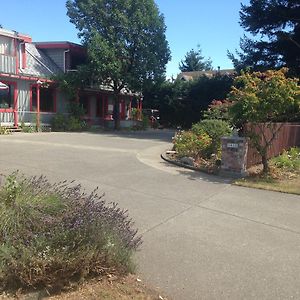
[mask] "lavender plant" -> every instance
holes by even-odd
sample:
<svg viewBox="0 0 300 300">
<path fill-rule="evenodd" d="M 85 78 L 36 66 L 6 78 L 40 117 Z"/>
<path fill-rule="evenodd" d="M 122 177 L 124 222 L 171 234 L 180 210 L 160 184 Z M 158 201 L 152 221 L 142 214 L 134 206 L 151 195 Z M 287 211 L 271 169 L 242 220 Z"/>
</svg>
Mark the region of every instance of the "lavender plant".
<svg viewBox="0 0 300 300">
<path fill-rule="evenodd" d="M 76 185 L 65 181 L 52 184 L 43 176 L 26 178 L 14 173 L 6 178 L 6 182 L 0 191 L 0 288 L 6 288 L 12 286 L 16 288 L 23 287 L 44 287 L 61 288 L 73 281 L 85 278 L 88 276 L 99 275 L 109 272 L 120 273 L 127 273 L 133 271 L 132 254 L 141 245 L 141 238 L 137 233 L 127 211 L 122 209 L 115 203 L 107 204 L 102 195 L 98 195 L 98 188 L 89 194 L 83 193 L 81 185 Z"/>
</svg>

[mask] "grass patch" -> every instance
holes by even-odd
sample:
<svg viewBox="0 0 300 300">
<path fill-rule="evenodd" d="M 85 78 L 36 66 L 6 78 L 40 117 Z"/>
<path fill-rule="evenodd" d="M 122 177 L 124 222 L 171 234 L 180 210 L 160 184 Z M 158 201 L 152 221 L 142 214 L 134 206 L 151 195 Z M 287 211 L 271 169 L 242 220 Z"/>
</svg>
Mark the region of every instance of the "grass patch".
<svg viewBox="0 0 300 300">
<path fill-rule="evenodd" d="M 295 194 L 300 195 L 300 176 L 295 177 L 297 178 L 291 179 L 277 179 L 265 177 L 250 177 L 237 180 L 234 184 L 240 186 L 255 188 L 281 192 Z"/>
<path fill-rule="evenodd" d="M 257 168 L 253 171 L 250 170 L 250 175 L 249 177 L 237 180 L 234 184 L 241 186 L 263 189 L 267 190 L 276 191 L 300 195 L 300 148 L 292 148 L 288 151 L 284 151 L 281 155 L 270 160 L 270 171 L 268 175 L 263 175 L 260 168 Z"/>
</svg>

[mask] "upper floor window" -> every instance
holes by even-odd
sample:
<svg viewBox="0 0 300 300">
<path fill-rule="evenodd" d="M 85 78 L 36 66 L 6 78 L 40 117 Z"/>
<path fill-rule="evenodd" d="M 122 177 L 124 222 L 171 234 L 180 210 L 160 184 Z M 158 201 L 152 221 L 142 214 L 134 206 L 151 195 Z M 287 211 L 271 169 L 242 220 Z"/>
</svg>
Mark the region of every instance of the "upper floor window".
<svg viewBox="0 0 300 300">
<path fill-rule="evenodd" d="M 3 36 L 0 36 L 0 54 L 13 56 L 14 54 L 14 40 L 11 38 Z"/>
</svg>

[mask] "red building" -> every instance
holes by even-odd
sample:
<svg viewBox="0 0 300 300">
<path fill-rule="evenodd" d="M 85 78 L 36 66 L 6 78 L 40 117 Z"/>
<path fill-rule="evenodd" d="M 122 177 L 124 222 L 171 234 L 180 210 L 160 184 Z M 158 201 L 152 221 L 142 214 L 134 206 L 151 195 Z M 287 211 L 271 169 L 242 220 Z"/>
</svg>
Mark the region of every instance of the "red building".
<svg viewBox="0 0 300 300">
<path fill-rule="evenodd" d="M 112 117 L 114 105 L 113 92 L 109 87 L 103 86 L 94 86 L 90 85 L 78 90 L 78 96 L 74 99 L 68 99 L 66 95 L 60 91 L 56 83 L 52 78 L 56 75 L 68 72 L 76 72 L 78 66 L 86 62 L 86 50 L 83 46 L 69 42 L 49 42 L 33 43 L 30 36 L 7 30 L 0 28 L 0 126 L 19 126 L 21 123 L 30 124 L 38 122 L 42 124 L 50 124 L 54 114 L 58 113 L 68 114 L 68 105 L 70 101 L 78 101 L 85 110 L 85 118 L 91 125 L 112 126 L 113 121 Z M 119 109 L 120 113 L 121 125 L 128 127 L 132 125 L 132 106 L 141 110 L 141 99 L 139 95 L 134 94 L 124 88 L 119 95 L 120 105 Z"/>
</svg>

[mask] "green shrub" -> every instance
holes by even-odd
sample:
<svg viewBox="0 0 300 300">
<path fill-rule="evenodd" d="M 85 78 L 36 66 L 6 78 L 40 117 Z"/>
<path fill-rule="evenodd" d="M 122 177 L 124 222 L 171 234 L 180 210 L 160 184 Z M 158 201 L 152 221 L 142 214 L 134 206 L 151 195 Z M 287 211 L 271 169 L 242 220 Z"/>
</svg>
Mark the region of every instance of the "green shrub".
<svg viewBox="0 0 300 300">
<path fill-rule="evenodd" d="M 294 171 L 299 172 L 300 172 L 300 148 L 298 148 L 294 147 L 296 148 L 292 148 L 288 151 L 285 151 L 280 155 L 279 156 L 272 159 L 271 161 L 275 166 L 284 170 L 294 172 Z"/>
<path fill-rule="evenodd" d="M 66 130 L 69 131 L 81 131 L 83 128 L 83 121 L 82 121 L 79 119 L 73 116 L 69 116 L 67 119 L 66 126 Z"/>
<path fill-rule="evenodd" d="M 195 158 L 203 157 L 207 157 L 209 154 L 209 148 L 210 150 L 212 140 L 211 139 L 206 133 L 202 132 L 202 133 L 198 135 L 191 131 L 185 131 L 178 133 L 174 138 L 173 143 L 174 141 L 174 148 L 177 152 L 179 157 L 189 156 Z"/>
<path fill-rule="evenodd" d="M 10 133 L 8 129 L 5 127 L 0 126 L 0 135 L 6 135 Z"/>
<path fill-rule="evenodd" d="M 79 131 L 87 129 L 87 125 L 85 121 L 78 118 L 72 115 L 66 117 L 62 114 L 58 113 L 53 117 L 51 125 L 53 131 Z"/>
<path fill-rule="evenodd" d="M 30 125 L 25 125 L 24 121 L 22 121 L 20 127 L 22 131 L 22 132 L 27 133 L 33 133 L 37 131 L 36 128 L 37 130 L 36 126 Z"/>
<path fill-rule="evenodd" d="M 70 102 L 68 106 L 68 111 L 70 114 L 71 115 L 77 119 L 82 119 L 86 113 L 84 109 L 80 103 L 76 102 Z"/>
<path fill-rule="evenodd" d="M 64 115 L 60 113 L 57 113 L 52 119 L 51 126 L 53 131 L 65 131 L 66 129 L 66 119 Z"/>
<path fill-rule="evenodd" d="M 101 196 L 97 196 L 97 189 L 89 195 L 82 193 L 80 185 L 73 186 L 65 182 L 50 184 L 43 176 L 30 178 L 19 177 L 14 173 L 7 177 L 5 185 L 0 191 L 0 288 L 30 288 L 34 287 L 61 288 L 67 285 L 72 281 L 83 279 L 88 276 L 99 275 L 109 272 L 120 273 L 126 273 L 132 270 L 132 255 L 141 242 L 136 230 L 132 228 L 132 222 L 128 217 L 127 212 L 121 209 L 115 204 L 107 205 Z"/>
<path fill-rule="evenodd" d="M 142 129 L 145 130 L 148 128 L 149 128 L 149 118 L 143 114 L 142 115 Z"/>
<path fill-rule="evenodd" d="M 208 120 L 203 120 L 198 123 L 194 124 L 192 127 L 192 131 L 197 135 L 205 133 L 212 139 L 211 148 L 210 150 L 211 154 L 216 154 L 220 151 L 221 143 L 221 137 L 231 135 L 232 131 L 229 124 L 225 121 L 216 119 L 206 119 Z"/>
<path fill-rule="evenodd" d="M 136 108 L 132 108 L 132 113 L 131 111 L 132 118 L 133 120 L 137 120 L 139 116 L 139 110 Z"/>
</svg>

